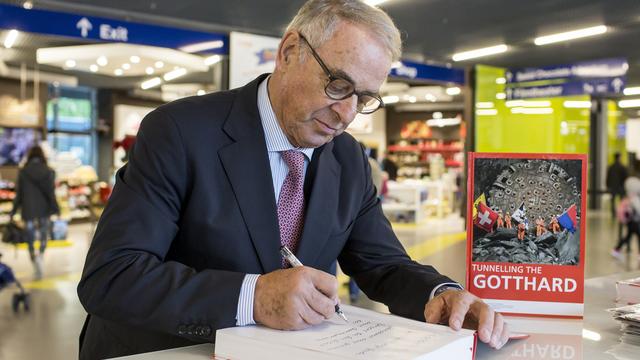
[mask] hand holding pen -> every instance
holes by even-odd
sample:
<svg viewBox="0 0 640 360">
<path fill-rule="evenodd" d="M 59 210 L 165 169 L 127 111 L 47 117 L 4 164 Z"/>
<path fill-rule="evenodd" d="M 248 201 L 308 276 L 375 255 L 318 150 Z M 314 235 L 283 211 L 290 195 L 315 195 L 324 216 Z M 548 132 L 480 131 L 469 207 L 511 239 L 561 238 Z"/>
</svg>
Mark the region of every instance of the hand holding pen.
<svg viewBox="0 0 640 360">
<path fill-rule="evenodd" d="M 286 261 L 293 267 L 302 267 L 303 265 L 297 258 L 287 247 L 283 245 L 280 249 L 281 254 Z M 336 303 L 335 306 L 335 311 L 345 322 L 349 322 L 348 321 L 345 314 L 344 313 L 340 308 L 338 303 Z"/>
<path fill-rule="evenodd" d="M 256 281 L 253 305 L 253 318 L 255 322 L 271 328 L 286 330 L 296 330 L 308 328 L 313 325 L 317 325 L 334 316 L 336 312 L 335 306 L 338 300 L 338 283 L 335 276 L 307 266 L 299 266 L 291 268 L 278 270 L 259 276 Z"/>
</svg>

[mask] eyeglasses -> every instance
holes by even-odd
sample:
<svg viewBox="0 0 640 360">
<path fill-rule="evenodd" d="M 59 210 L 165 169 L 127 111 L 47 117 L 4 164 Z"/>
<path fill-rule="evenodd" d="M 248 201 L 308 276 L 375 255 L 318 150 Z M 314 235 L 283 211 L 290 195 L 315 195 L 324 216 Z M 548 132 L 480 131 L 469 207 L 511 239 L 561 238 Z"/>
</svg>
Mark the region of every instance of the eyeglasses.
<svg viewBox="0 0 640 360">
<path fill-rule="evenodd" d="M 355 95 L 357 96 L 357 101 L 356 112 L 363 114 L 370 114 L 382 107 L 384 107 L 384 103 L 378 94 L 367 92 L 366 91 L 360 92 L 356 91 L 353 82 L 339 76 L 334 75 L 328 68 L 307 40 L 301 33 L 299 35 L 309 48 L 313 56 L 326 74 L 328 78 L 328 81 L 324 89 L 327 96 L 334 100 L 343 100 Z"/>
</svg>

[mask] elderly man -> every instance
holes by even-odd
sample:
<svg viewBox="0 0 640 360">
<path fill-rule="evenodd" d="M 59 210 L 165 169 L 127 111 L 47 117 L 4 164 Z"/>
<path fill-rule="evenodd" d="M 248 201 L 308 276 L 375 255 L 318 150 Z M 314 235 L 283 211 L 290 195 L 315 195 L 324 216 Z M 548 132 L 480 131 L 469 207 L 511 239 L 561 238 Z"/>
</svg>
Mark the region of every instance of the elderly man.
<svg viewBox="0 0 640 360">
<path fill-rule="evenodd" d="M 383 105 L 378 92 L 392 64 L 400 55 L 400 34 L 389 17 L 380 10 L 354 0 L 310 0 L 299 10 L 280 42 L 274 74 L 265 74 L 240 89 L 180 100 L 158 108 L 144 119 L 128 164 L 118 172 L 114 192 L 96 230 L 77 293 L 89 314 L 81 336 L 81 358 L 102 358 L 214 341 L 215 329 L 257 323 L 273 328 L 294 330 L 316 325 L 333 315 L 337 297 L 337 279 L 326 272 L 337 259 L 345 273 L 354 278 L 369 298 L 386 303 L 394 314 L 430 322 L 444 322 L 457 329 L 466 324 L 478 327 L 480 339 L 499 349 L 508 339 L 508 331 L 502 317 L 473 295 L 431 267 L 410 260 L 383 214 L 372 182 L 367 157 L 356 141 L 344 131 L 358 113 L 371 113 Z M 290 248 L 306 267 L 289 268 L 278 252 L 282 244 Z"/>
</svg>

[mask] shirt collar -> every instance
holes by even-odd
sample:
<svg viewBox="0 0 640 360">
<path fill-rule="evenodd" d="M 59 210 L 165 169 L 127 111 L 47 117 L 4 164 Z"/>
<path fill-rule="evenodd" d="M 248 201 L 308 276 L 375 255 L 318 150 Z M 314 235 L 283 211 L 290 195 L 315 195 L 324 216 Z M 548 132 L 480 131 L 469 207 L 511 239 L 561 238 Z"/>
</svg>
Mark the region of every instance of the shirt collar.
<svg viewBox="0 0 640 360">
<path fill-rule="evenodd" d="M 268 82 L 271 76 L 269 76 L 260 83 L 258 90 L 258 108 L 261 119 L 261 122 L 264 130 L 267 149 L 270 152 L 279 152 L 289 150 L 298 150 L 305 154 L 310 162 L 315 148 L 297 148 L 290 143 L 280 126 L 278 122 L 270 101 L 268 91 Z"/>
</svg>

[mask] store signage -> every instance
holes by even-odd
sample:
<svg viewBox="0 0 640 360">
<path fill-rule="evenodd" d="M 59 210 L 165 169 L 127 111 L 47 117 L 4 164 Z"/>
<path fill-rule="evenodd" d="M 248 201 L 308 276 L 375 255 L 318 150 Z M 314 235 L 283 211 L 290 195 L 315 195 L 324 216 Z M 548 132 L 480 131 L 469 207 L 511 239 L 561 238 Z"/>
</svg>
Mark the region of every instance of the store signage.
<svg viewBox="0 0 640 360">
<path fill-rule="evenodd" d="M 453 83 L 461 85 L 464 85 L 464 70 L 462 69 L 423 64 L 415 62 L 407 61 L 403 60 L 392 68 L 389 75 L 393 77 L 398 77 L 408 79 L 440 82 L 445 83 Z"/>
<path fill-rule="evenodd" d="M 220 41 L 220 47 L 206 50 L 202 52 L 214 54 L 228 54 L 228 41 L 226 35 L 196 31 L 125 21 L 53 11 L 43 10 L 26 9 L 9 5 L 0 4 L 0 28 L 9 29 L 14 29 L 27 32 L 109 42 L 121 42 L 162 47 L 175 49 L 194 44 L 206 42 Z"/>
<path fill-rule="evenodd" d="M 507 83 L 511 83 L 541 81 L 559 79 L 611 78 L 625 76 L 629 67 L 627 60 L 623 58 L 609 58 L 599 60 L 579 62 L 574 64 L 559 65 L 540 68 L 533 68 L 511 69 L 507 70 L 505 76 Z"/>
<path fill-rule="evenodd" d="M 229 64 L 229 87 L 234 88 L 242 86 L 264 73 L 271 73 L 275 68 L 275 62 L 280 39 L 275 37 L 264 36 L 238 32 L 231 32 L 229 38 L 230 49 Z"/>
<path fill-rule="evenodd" d="M 579 95 L 595 95 L 620 94 L 624 89 L 626 81 L 626 77 L 617 77 L 613 78 L 597 79 L 579 81 L 572 81 L 564 83 L 540 86 L 518 87 L 509 87 L 504 90 L 508 100 L 520 99 L 539 98 Z"/>
</svg>

